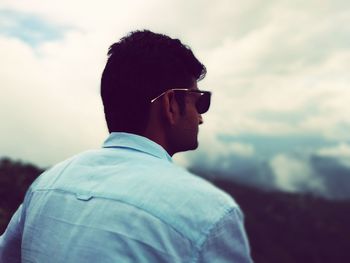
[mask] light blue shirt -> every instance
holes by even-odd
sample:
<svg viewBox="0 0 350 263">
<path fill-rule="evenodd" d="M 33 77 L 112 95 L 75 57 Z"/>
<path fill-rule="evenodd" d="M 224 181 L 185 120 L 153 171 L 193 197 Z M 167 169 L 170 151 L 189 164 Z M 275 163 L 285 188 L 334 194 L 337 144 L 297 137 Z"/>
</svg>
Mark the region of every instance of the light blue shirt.
<svg viewBox="0 0 350 263">
<path fill-rule="evenodd" d="M 205 180 L 173 164 L 172 159 L 162 147 L 149 139 L 136 135 L 124 133 L 112 133 L 105 142 L 102 149 L 85 152 L 69 159 L 53 167 L 41 175 L 32 185 L 28 191 L 24 201 L 12 218 L 5 232 L 0 238 L 0 263 L 24 262 L 47 263 L 111 262 L 115 263 L 142 262 L 156 263 L 161 262 L 231 262 L 241 263 L 251 262 L 249 247 L 243 224 L 243 217 L 240 209 L 231 197 Z"/>
</svg>

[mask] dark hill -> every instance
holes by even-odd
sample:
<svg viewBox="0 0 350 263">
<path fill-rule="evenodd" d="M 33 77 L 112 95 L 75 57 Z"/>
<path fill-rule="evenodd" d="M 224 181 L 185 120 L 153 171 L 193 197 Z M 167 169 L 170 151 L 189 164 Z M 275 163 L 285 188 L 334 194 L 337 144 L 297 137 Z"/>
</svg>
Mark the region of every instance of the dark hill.
<svg viewBox="0 0 350 263">
<path fill-rule="evenodd" d="M 350 257 L 348 249 L 350 248 L 350 201 L 332 201 L 304 194 L 290 194 L 282 192 L 267 192 L 225 181 L 216 181 L 215 184 L 233 196 L 240 205 L 245 214 L 246 229 L 250 240 L 253 258 L 259 263 L 272 263 L 276 262 L 291 263 L 316 263 L 324 262 L 333 263 L 350 262 Z"/>
</svg>

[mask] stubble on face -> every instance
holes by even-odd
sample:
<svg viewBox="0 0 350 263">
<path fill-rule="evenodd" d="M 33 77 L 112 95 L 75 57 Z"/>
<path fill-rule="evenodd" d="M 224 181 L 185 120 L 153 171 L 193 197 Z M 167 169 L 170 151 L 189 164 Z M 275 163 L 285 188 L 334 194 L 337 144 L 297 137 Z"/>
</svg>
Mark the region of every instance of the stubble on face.
<svg viewBox="0 0 350 263">
<path fill-rule="evenodd" d="M 202 118 L 198 113 L 195 105 L 196 99 L 197 94 L 193 93 L 187 93 L 185 97 L 185 108 L 183 114 L 180 116 L 179 121 L 175 130 L 176 134 L 174 134 L 175 142 L 174 148 L 176 149 L 175 152 L 179 152 L 191 150 L 195 150 L 198 146 L 198 138 L 199 126 L 202 122 Z M 194 81 L 192 86 L 189 88 L 194 90 L 198 90 L 197 81 Z"/>
</svg>

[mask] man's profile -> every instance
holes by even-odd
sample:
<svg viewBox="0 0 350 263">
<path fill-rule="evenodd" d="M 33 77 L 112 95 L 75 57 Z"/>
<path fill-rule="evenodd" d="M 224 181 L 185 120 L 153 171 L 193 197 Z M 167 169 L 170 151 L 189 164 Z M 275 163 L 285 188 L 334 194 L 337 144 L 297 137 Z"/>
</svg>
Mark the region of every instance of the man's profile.
<svg viewBox="0 0 350 263">
<path fill-rule="evenodd" d="M 107 62 L 101 78 L 101 93 L 107 125 L 110 133 L 101 149 L 88 151 L 77 155 L 54 166 L 39 176 L 29 189 L 22 204 L 13 216 L 5 232 L 0 238 L 0 262 L 72 263 L 83 262 L 251 262 L 249 247 L 243 224 L 243 216 L 239 207 L 232 198 L 206 181 L 175 165 L 171 159 L 175 153 L 197 149 L 198 126 L 203 123 L 202 115 L 210 108 L 211 92 L 198 89 L 197 82 L 206 76 L 206 68 L 194 55 L 190 48 L 180 42 L 165 35 L 144 30 L 131 32 L 109 48 Z"/>
</svg>

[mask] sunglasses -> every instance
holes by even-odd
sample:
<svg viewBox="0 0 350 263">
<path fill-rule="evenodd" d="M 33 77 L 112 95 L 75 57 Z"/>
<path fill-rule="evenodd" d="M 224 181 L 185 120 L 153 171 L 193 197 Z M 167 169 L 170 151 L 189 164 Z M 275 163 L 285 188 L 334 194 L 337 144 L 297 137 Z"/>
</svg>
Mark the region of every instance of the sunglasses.
<svg viewBox="0 0 350 263">
<path fill-rule="evenodd" d="M 178 92 L 188 92 L 200 94 L 200 95 L 197 100 L 195 105 L 196 107 L 197 112 L 200 114 L 207 112 L 210 106 L 211 98 L 211 93 L 210 91 L 206 91 L 189 89 L 175 88 L 177 89 L 170 89 L 171 91 Z M 151 104 L 152 103 L 161 97 L 167 92 L 170 90 L 168 90 L 151 100 Z"/>
</svg>

